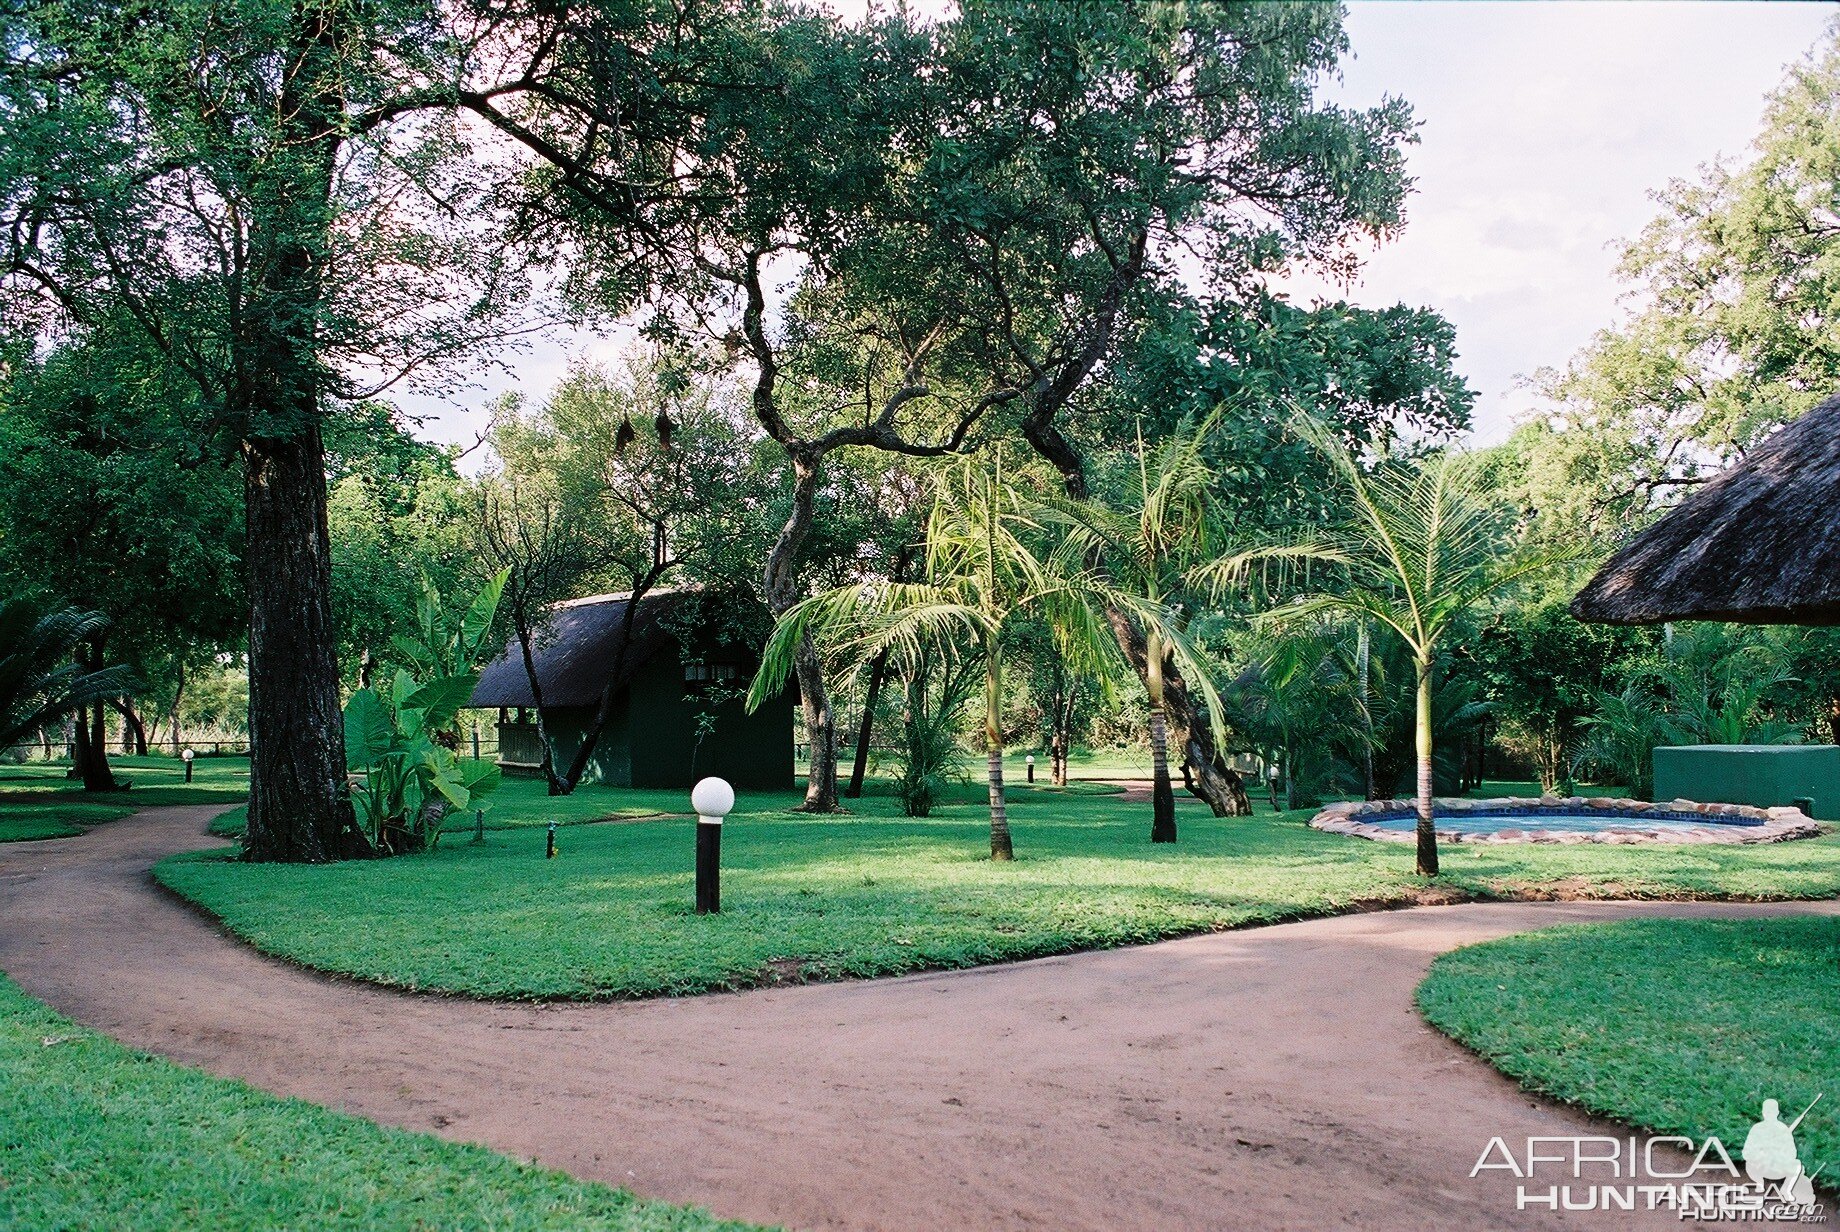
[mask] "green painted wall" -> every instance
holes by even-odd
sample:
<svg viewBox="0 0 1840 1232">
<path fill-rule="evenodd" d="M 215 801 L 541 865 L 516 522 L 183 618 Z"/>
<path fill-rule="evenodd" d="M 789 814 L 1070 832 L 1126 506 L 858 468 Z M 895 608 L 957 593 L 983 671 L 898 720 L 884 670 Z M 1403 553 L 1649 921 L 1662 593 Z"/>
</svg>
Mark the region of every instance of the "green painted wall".
<svg viewBox="0 0 1840 1232">
<path fill-rule="evenodd" d="M 1658 747 L 1653 751 L 1656 801 L 1683 799 L 1705 803 L 1731 803 L 1762 807 L 1791 805 L 1798 797 L 1813 798 L 1812 817 L 1823 820 L 1840 820 L 1840 745 L 1707 745 L 1699 746 Z"/>
<path fill-rule="evenodd" d="M 684 682 L 682 661 L 670 654 L 658 654 L 648 662 L 633 683 L 631 694 L 634 713 L 646 717 L 633 725 L 631 751 L 633 785 L 641 787 L 687 787 L 703 777 L 718 776 L 740 789 L 787 790 L 793 789 L 793 703 L 790 691 L 748 715 L 740 696 L 715 704 L 684 699 L 706 697 L 706 687 Z M 698 745 L 698 715 L 711 714 L 714 724 Z M 731 694 L 746 688 L 748 673 L 724 688 Z"/>
<path fill-rule="evenodd" d="M 683 661 L 676 651 L 665 651 L 648 660 L 619 699 L 584 772 L 584 781 L 603 785 L 654 788 L 689 788 L 696 780 L 713 775 L 725 778 L 738 789 L 791 790 L 794 786 L 794 692 L 790 688 L 750 716 L 740 696 L 712 705 L 702 701 L 708 687 L 685 682 Z M 593 720 L 592 708 L 547 708 L 544 717 L 560 767 L 567 767 Z M 697 744 L 698 715 L 712 714 L 713 727 Z M 746 689 L 752 665 L 736 680 L 726 684 L 725 693 Z"/>
</svg>

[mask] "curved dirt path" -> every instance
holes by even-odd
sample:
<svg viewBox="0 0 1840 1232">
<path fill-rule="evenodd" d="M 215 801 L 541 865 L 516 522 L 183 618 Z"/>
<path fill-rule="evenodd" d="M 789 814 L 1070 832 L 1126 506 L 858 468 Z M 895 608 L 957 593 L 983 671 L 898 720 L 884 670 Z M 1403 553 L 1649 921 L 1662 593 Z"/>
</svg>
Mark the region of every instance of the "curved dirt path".
<svg viewBox="0 0 1840 1232">
<path fill-rule="evenodd" d="M 471 1141 L 670 1201 L 702 1204 L 724 1215 L 796 1227 L 1073 1229 L 1679 1227 L 1671 1216 L 1516 1213 L 1509 1184 L 1467 1178 L 1488 1139 L 1618 1131 L 1530 1098 L 1417 1018 L 1410 994 L 1432 956 L 1453 946 L 1552 923 L 1648 916 L 1836 912 L 1836 903 L 1753 907 L 1560 903 L 1454 906 L 1351 916 L 954 973 L 616 1005 L 513 1006 L 404 995 L 322 978 L 255 954 L 155 888 L 145 871 L 159 856 L 218 843 L 200 832 L 214 809 L 163 809 L 105 825 L 80 838 L 0 846 L 0 965 L 31 994 L 133 1046 L 376 1120 Z"/>
</svg>

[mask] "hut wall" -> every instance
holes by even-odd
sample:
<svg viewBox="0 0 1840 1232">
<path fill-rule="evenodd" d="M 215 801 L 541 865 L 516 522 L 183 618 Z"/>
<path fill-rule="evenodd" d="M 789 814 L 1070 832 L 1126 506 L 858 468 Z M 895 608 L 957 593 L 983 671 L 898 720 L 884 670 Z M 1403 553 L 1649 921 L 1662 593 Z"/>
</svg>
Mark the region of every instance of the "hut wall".
<svg viewBox="0 0 1840 1232">
<path fill-rule="evenodd" d="M 583 773 L 581 782 L 609 786 L 632 786 L 632 764 L 627 699 L 623 694 L 616 702 L 614 713 L 610 718 Z M 545 708 L 544 718 L 554 749 L 555 762 L 559 773 L 571 763 L 594 717 L 593 707 Z"/>
<path fill-rule="evenodd" d="M 630 695 L 634 713 L 645 716 L 632 730 L 631 774 L 634 787 L 687 788 L 698 779 L 712 775 L 724 778 L 737 788 L 756 790 L 791 790 L 794 785 L 793 748 L 793 696 L 789 691 L 748 715 L 739 696 L 714 706 L 715 726 L 697 745 L 697 716 L 708 708 L 699 699 L 705 686 L 685 681 L 683 657 L 673 649 L 655 655 L 634 679 Z M 730 692 L 744 690 L 752 675 L 751 663 L 723 686 Z"/>
</svg>

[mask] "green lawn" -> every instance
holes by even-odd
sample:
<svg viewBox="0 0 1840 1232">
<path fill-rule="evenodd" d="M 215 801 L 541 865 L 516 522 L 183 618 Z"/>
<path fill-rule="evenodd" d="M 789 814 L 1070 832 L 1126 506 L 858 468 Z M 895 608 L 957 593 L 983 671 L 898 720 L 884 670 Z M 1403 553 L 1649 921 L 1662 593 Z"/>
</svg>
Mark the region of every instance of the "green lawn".
<svg viewBox="0 0 1840 1232">
<path fill-rule="evenodd" d="M 876 976 L 1143 942 L 1198 932 L 1411 900 L 1423 891 L 1408 846 L 1327 835 L 1306 828 L 1309 813 L 1216 820 L 1194 801 L 1180 803 L 1183 841 L 1170 847 L 1148 844 L 1149 806 L 1101 796 L 1016 789 L 1011 800 L 1019 860 L 1006 866 L 988 861 L 986 813 L 967 786 L 932 819 L 903 819 L 886 796 L 855 801 L 852 816 L 810 817 L 783 811 L 795 796 L 744 796 L 725 830 L 722 916 L 692 915 L 692 821 L 681 818 L 571 828 L 560 836 L 560 859 L 543 859 L 543 834 L 531 828 L 492 832 L 481 846 L 451 835 L 434 855 L 322 867 L 242 865 L 213 852 L 165 860 L 155 875 L 261 949 L 312 966 L 392 985 L 495 997 L 601 998 L 690 993 L 784 980 Z M 1441 889 L 1480 896 L 1820 897 L 1840 894 L 1840 837 L 1752 847 L 1447 846 Z M 595 789 L 634 808 L 670 805 L 653 794 Z"/>
<path fill-rule="evenodd" d="M 0 1228 L 163 1232 L 176 1228 L 425 1230 L 429 1229 L 684 1230 L 741 1229 L 697 1210 L 666 1206 L 515 1161 L 484 1149 L 379 1126 L 353 1116 L 262 1092 L 124 1048 L 51 1012 L 0 975 Z"/>
<path fill-rule="evenodd" d="M 1840 1168 L 1840 1006 L 1840 919 L 1812 918 L 1744 921 L 1649 920 L 1548 929 L 1461 949 L 1438 958 L 1417 996 L 1426 1019 L 1532 1089 L 1648 1130 L 1702 1137 L 1716 1134 L 1735 1154 L 1765 1098 L 1777 1098 L 1788 1121 L 1824 1091 L 1826 1097 L 1796 1132 L 1802 1160 L 1811 1171 L 1826 1165 L 1826 1185 Z"/>
<path fill-rule="evenodd" d="M 242 800 L 248 793 L 248 760 L 244 757 L 200 758 L 195 763 L 193 784 L 184 783 L 184 764 L 175 758 L 113 756 L 110 760 L 118 779 L 130 781 L 131 790 L 106 793 L 84 793 L 80 783 L 66 778 L 67 761 L 37 762 L 0 766 L 0 842 L 67 837 L 82 833 L 89 826 L 123 817 L 143 808 L 173 805 L 228 803 Z"/>
</svg>

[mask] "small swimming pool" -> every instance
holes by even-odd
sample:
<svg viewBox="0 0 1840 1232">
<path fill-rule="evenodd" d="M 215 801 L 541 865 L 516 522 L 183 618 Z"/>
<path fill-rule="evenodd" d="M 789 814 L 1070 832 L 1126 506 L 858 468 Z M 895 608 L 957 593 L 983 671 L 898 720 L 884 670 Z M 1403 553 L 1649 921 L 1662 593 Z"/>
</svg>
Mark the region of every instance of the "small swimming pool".
<svg viewBox="0 0 1840 1232">
<path fill-rule="evenodd" d="M 1433 814 L 1437 830 L 1471 835 L 1490 833 L 1511 829 L 1591 833 L 1620 828 L 1634 833 L 1654 829 L 1684 829 L 1707 824 L 1757 826 L 1764 824 L 1762 819 L 1655 816 L 1638 819 L 1619 813 L 1603 812 L 1530 812 Z M 1415 812 L 1396 816 L 1376 816 L 1363 819 L 1383 829 L 1415 833 L 1417 818 Z"/>
<path fill-rule="evenodd" d="M 1748 806 L 1674 801 L 1662 803 L 1606 798 L 1549 798 L 1441 799 L 1434 802 L 1434 822 L 1442 842 L 1503 843 L 1754 843 L 1809 837 L 1826 829 L 1797 808 Z M 1316 829 L 1370 839 L 1411 842 L 1418 822 L 1413 801 L 1386 800 L 1331 804 L 1310 822 Z"/>
</svg>

